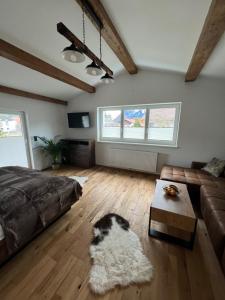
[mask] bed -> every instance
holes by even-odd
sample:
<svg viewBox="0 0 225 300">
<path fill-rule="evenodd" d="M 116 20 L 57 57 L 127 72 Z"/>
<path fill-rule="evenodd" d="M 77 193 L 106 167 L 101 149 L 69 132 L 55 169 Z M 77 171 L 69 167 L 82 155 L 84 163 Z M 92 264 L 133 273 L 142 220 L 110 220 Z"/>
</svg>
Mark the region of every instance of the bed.
<svg viewBox="0 0 225 300">
<path fill-rule="evenodd" d="M 79 198 L 82 194 L 82 188 L 78 182 L 70 178 L 63 176 L 49 176 L 39 171 L 21 167 L 2 167 L 0 170 L 0 265 L 19 250 L 56 219 L 70 209 L 70 208 Z"/>
</svg>

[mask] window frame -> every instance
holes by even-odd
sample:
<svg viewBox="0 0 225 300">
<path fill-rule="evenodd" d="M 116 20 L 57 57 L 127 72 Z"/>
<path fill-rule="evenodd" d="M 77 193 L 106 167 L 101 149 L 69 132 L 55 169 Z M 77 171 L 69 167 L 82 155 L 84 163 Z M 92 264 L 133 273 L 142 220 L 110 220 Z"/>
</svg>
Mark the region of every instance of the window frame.
<svg viewBox="0 0 225 300">
<path fill-rule="evenodd" d="M 181 107 L 182 102 L 171 102 L 169 103 L 155 103 L 147 104 L 129 105 L 111 106 L 97 107 L 97 141 L 100 142 L 118 143 L 129 144 L 138 144 L 155 146 L 176 147 L 178 146 L 178 141 L 179 129 L 180 121 Z M 155 109 L 158 108 L 176 108 L 175 118 L 174 122 L 173 141 L 163 140 L 158 140 L 148 139 L 149 123 L 150 109 Z M 144 139 L 138 139 L 124 138 L 123 135 L 124 125 L 123 127 L 124 117 L 124 111 L 133 109 L 145 109 L 146 111 L 145 118 Z M 103 113 L 105 111 L 109 111 L 112 110 L 121 110 L 120 136 L 119 138 L 107 137 L 102 137 Z"/>
</svg>

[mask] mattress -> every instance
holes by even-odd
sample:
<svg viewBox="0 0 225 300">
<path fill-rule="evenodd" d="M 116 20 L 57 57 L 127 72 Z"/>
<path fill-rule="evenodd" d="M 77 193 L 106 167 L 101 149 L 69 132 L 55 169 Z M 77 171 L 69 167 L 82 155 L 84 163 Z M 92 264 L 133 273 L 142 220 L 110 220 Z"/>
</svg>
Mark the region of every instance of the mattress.
<svg viewBox="0 0 225 300">
<path fill-rule="evenodd" d="M 39 171 L 31 169 L 15 166 L 0 168 L 0 224 L 3 226 L 0 229 L 0 238 L 5 240 L 7 245 L 8 255 L 12 255 L 14 253 L 34 237 L 36 233 L 45 228 L 51 223 L 53 219 L 63 213 L 77 201 L 82 194 L 82 188 L 78 182 L 65 176 L 50 176 Z"/>
</svg>

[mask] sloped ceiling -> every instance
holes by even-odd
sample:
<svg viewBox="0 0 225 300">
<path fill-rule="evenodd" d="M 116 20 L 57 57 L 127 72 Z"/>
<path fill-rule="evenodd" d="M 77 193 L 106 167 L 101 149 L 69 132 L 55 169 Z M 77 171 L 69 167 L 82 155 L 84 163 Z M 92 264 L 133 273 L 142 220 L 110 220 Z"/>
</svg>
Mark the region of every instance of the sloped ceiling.
<svg viewBox="0 0 225 300">
<path fill-rule="evenodd" d="M 203 25 L 211 0 L 172 0 L 168 1 L 162 0 L 102 0 L 103 4 L 137 65 L 141 67 L 158 68 L 176 71 L 185 73 L 189 64 Z M 99 79 L 85 74 L 85 66 L 90 62 L 88 58 L 83 64 L 72 64 L 63 60 L 59 52 L 69 44 L 56 30 L 56 24 L 61 21 L 82 40 L 82 17 L 80 8 L 75 0 L 47 0 L 43 1 L 31 0 L 0 0 L 0 37 L 5 40 L 33 54 L 59 68 L 92 85 L 98 85 Z M 0 84 L 27 90 L 61 99 L 71 99 L 81 91 L 59 81 L 52 79 L 37 72 L 0 57 Z M 221 78 L 225 78 L 225 37 L 223 37 L 201 73 L 205 75 Z M 123 65 L 103 40 L 103 61 L 117 74 L 123 70 Z M 86 42 L 89 48 L 98 55 L 99 52 L 99 37 L 97 31 L 86 17 Z"/>
</svg>

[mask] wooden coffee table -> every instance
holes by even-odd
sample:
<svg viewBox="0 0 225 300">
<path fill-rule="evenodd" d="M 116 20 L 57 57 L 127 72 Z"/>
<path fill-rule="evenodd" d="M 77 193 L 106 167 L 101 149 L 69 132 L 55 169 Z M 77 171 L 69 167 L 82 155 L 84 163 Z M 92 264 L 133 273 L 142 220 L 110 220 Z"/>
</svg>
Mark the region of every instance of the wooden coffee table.
<svg viewBox="0 0 225 300">
<path fill-rule="evenodd" d="M 185 184 L 176 183 L 168 181 L 161 180 L 157 180 L 156 186 L 155 193 L 150 209 L 149 228 L 149 235 L 153 237 L 159 238 L 167 241 L 181 245 L 187 248 L 192 249 L 193 247 L 195 236 L 197 224 L 197 219 L 193 210 L 192 204 Z M 189 233 L 190 238 L 188 240 L 163 232 L 156 230 L 152 228 L 152 221 L 156 221 L 162 223 L 170 228 L 177 230 L 182 232 Z M 177 186 L 179 190 L 178 196 L 174 197 L 166 195 L 163 190 L 163 187 L 170 184 L 172 184 Z"/>
</svg>

